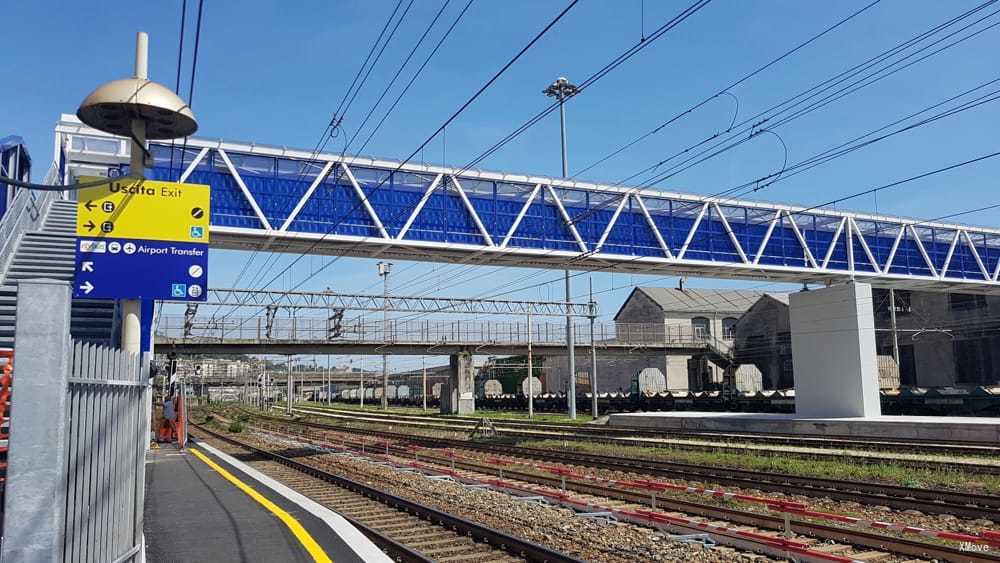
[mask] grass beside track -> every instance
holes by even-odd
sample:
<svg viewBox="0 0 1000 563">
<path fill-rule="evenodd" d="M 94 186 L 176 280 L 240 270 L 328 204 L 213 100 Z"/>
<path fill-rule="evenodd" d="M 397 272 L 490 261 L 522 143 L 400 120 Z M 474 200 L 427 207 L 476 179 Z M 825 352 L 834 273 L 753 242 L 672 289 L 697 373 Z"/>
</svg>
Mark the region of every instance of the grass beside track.
<svg viewBox="0 0 1000 563">
<path fill-rule="evenodd" d="M 910 487 L 933 488 L 943 487 L 965 491 L 980 491 L 992 494 L 1000 493 L 1000 476 L 970 473 L 959 471 L 905 467 L 889 463 L 881 464 L 854 464 L 849 461 L 833 461 L 800 459 L 792 457 L 722 452 L 679 450 L 668 447 L 651 447 L 625 446 L 579 441 L 547 440 L 529 440 L 518 442 L 519 446 L 584 453 L 588 453 L 635 459 L 646 459 L 687 463 L 706 466 L 720 466 L 801 476 L 848 480 L 881 482 Z"/>
<path fill-rule="evenodd" d="M 567 414 L 555 413 L 535 413 L 534 418 L 529 420 L 526 413 L 515 411 L 505 411 L 482 409 L 476 409 L 476 416 L 441 414 L 437 408 L 428 408 L 425 412 L 422 408 L 390 406 L 388 410 L 383 410 L 378 404 L 372 405 L 366 404 L 363 409 L 357 404 L 334 403 L 328 407 L 325 403 L 313 402 L 297 403 L 295 407 L 302 407 L 322 409 L 328 408 L 363 412 L 417 416 L 442 416 L 459 420 L 477 421 L 484 417 L 499 421 L 507 420 L 512 421 L 525 421 L 555 423 L 572 423 L 583 424 L 593 420 L 591 416 L 578 411 L 578 417 L 574 420 L 569 418 Z"/>
<path fill-rule="evenodd" d="M 520 440 L 509 437 L 475 438 L 479 442 L 499 441 L 507 444 L 551 450 L 607 455 L 628 459 L 645 459 L 694 464 L 708 467 L 717 466 L 809 477 L 876 482 L 912 487 L 929 488 L 945 488 L 962 491 L 1000 494 L 1000 476 L 996 475 L 970 473 L 956 470 L 907 467 L 892 463 L 870 464 L 854 464 L 848 457 L 841 461 L 815 460 L 774 454 L 687 450 L 663 446 L 634 446 L 585 441 L 550 439 L 546 440 Z M 351 424 L 345 425 L 320 416 L 304 416 L 301 420 L 322 423 L 348 430 Z M 436 411 L 393 407 L 389 411 L 399 415 L 407 410 L 416 412 L 404 414 L 437 414 Z M 441 435 L 442 431 L 426 429 L 411 429 L 414 435 Z M 236 418 L 245 422 L 249 417 L 240 413 Z M 355 423 L 364 428 L 370 424 L 359 421 Z M 370 412 L 386 412 L 375 407 Z M 453 439 L 455 432 L 448 432 Z M 357 405 L 351 405 L 358 411 Z"/>
</svg>

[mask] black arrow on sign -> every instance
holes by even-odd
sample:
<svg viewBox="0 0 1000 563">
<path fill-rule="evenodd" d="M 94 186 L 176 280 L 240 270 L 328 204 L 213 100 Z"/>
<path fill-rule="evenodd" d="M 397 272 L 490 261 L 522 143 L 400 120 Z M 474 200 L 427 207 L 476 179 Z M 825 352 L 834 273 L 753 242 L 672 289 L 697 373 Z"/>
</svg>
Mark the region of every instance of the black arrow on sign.
<svg viewBox="0 0 1000 563">
<path fill-rule="evenodd" d="M 89 211 L 90 211 L 95 207 L 92 201 L 87 201 L 85 205 L 83 206 Z"/>
<path fill-rule="evenodd" d="M 83 226 L 87 228 L 88 231 L 92 231 L 96 226 L 92 221 L 88 221 L 87 223 L 83 225 Z"/>
</svg>

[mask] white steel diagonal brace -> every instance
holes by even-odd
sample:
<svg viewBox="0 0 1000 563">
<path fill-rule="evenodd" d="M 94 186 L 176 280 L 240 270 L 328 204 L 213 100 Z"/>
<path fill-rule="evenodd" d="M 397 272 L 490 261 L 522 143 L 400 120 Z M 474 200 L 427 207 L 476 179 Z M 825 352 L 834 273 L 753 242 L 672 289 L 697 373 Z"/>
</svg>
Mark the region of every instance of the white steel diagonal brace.
<svg viewBox="0 0 1000 563">
<path fill-rule="evenodd" d="M 876 273 L 881 273 L 881 269 L 870 248 L 862 232 L 854 219 L 850 217 L 849 221 L 865 254 Z"/>
<path fill-rule="evenodd" d="M 673 255 L 669 248 L 656 224 L 640 196 L 637 193 L 632 196 L 638 205 L 657 241 L 667 258 L 673 258 Z"/>
<path fill-rule="evenodd" d="M 899 232 L 894 241 L 885 264 L 883 267 L 883 272 L 889 273 L 899 246 L 906 230 L 906 225 L 899 225 Z"/>
<path fill-rule="evenodd" d="M 797 240 L 802 248 L 808 261 L 812 266 L 812 267 L 817 269 L 819 268 L 808 246 L 807 242 L 801 232 L 794 218 L 786 209 L 785 214 L 790 223 Z"/>
<path fill-rule="evenodd" d="M 759 263 L 776 226 L 780 219 L 781 214 L 781 210 L 776 210 L 774 215 L 763 238 L 752 263 L 756 265 Z"/>
<path fill-rule="evenodd" d="M 732 228 L 722 211 L 717 202 L 713 202 L 713 206 L 721 221 L 725 230 L 742 261 L 745 265 L 749 262 L 747 257 L 739 242 L 738 238 Z"/>
<path fill-rule="evenodd" d="M 692 241 L 699 226 L 709 206 L 709 202 L 705 202 L 702 206 L 697 217 L 687 235 L 684 243 L 678 253 L 677 258 L 679 259 L 683 259 L 689 246 Z"/>
<path fill-rule="evenodd" d="M 178 180 L 179 183 L 184 183 L 204 158 L 209 151 L 209 147 L 203 147 L 189 165 L 182 173 Z"/>
<path fill-rule="evenodd" d="M 973 242 L 970 236 L 966 230 L 961 230 L 962 234 L 976 261 L 981 273 L 983 274 L 984 279 L 989 280 L 991 279 L 986 267 Z"/>
<path fill-rule="evenodd" d="M 530 193 L 529 196 L 523 205 L 500 245 L 500 248 L 506 248 L 511 238 L 517 229 L 540 190 L 541 190 L 542 185 L 537 183 Z"/>
<path fill-rule="evenodd" d="M 946 275 L 956 247 L 961 234 L 961 230 L 956 229 L 954 235 L 953 239 L 950 244 L 945 260 L 940 273 L 940 277 L 944 278 Z"/>
<path fill-rule="evenodd" d="M 941 279 L 942 275 L 938 273 L 934 264 L 926 250 L 914 225 L 910 224 L 908 226 L 913 237 L 916 245 L 924 260 L 929 270 L 935 278 Z"/>
<path fill-rule="evenodd" d="M 595 248 L 595 252 L 598 252 L 603 246 L 606 240 L 617 221 L 624 207 L 627 203 L 629 198 L 628 194 L 623 194 L 620 202 L 617 206 L 608 224 L 604 230 Z"/>
<path fill-rule="evenodd" d="M 588 252 L 587 247 L 575 226 L 572 220 L 565 209 L 560 199 L 559 199 L 551 185 L 545 185 L 549 193 L 552 197 L 557 207 L 559 212 L 565 223 L 570 230 L 579 247 L 582 252 Z"/>
<path fill-rule="evenodd" d="M 443 178 L 443 174 L 437 174 L 424 193 L 398 234 L 396 238 L 400 241 L 408 231 L 426 203 L 429 199 L 434 191 L 438 186 Z"/>
<path fill-rule="evenodd" d="M 494 241 L 485 227 L 460 183 L 457 176 L 450 176 L 463 203 L 467 211 L 471 216 L 478 229 L 490 247 L 495 247 Z"/>
<path fill-rule="evenodd" d="M 251 207 L 264 227 L 268 231 L 274 230 L 254 198 L 252 194 L 247 187 L 242 178 L 238 173 L 226 152 L 220 148 L 217 152 L 223 160 L 232 176 L 237 183 Z"/>
<path fill-rule="evenodd" d="M 346 174 L 356 194 L 360 199 L 363 206 L 381 234 L 382 238 L 387 239 L 391 238 L 388 234 L 381 221 L 371 205 L 365 193 L 364 193 L 349 167 L 343 163 L 339 163 Z"/>
<path fill-rule="evenodd" d="M 280 232 L 286 232 L 288 228 L 311 197 L 319 185 L 324 181 L 335 162 L 331 161 L 327 161 L 321 170 L 297 204 L 279 229 Z"/>
<path fill-rule="evenodd" d="M 843 217 L 839 223 L 831 240 L 827 251 L 821 265 L 822 270 L 827 268 L 838 241 L 843 232 L 848 217 Z"/>
</svg>

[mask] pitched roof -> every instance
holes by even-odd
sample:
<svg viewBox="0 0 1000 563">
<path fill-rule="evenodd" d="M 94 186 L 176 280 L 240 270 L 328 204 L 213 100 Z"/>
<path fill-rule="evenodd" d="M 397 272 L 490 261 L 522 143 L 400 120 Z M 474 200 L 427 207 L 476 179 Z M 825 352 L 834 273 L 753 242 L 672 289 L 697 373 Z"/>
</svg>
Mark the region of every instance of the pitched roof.
<svg viewBox="0 0 1000 563">
<path fill-rule="evenodd" d="M 642 292 L 661 308 L 664 312 L 689 314 L 696 313 L 722 313 L 741 314 L 751 307 L 765 293 L 756 291 L 744 290 L 732 290 L 689 288 L 684 289 L 657 287 L 636 287 L 632 292 Z M 631 293 L 625 304 L 633 297 Z"/>
<path fill-rule="evenodd" d="M 785 305 L 789 305 L 789 298 L 787 293 L 765 293 L 764 296 L 768 297 Z"/>
</svg>

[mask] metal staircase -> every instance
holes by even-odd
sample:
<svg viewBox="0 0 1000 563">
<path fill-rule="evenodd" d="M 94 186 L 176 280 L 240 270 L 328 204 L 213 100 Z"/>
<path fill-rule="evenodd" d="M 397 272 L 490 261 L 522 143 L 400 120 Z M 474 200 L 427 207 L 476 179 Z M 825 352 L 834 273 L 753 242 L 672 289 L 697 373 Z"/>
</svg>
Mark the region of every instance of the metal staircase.
<svg viewBox="0 0 1000 563">
<path fill-rule="evenodd" d="M 45 218 L 40 229 L 23 232 L 17 242 L 13 257 L 0 285 L 0 348 L 13 347 L 15 323 L 17 284 L 20 280 L 32 278 L 45 278 L 71 281 L 74 275 L 75 259 L 75 240 L 76 202 L 52 199 L 48 203 L 48 210 L 42 210 Z M 106 344 L 111 342 L 116 318 L 114 302 L 101 300 L 74 300 L 72 306 L 71 333 L 74 338 L 85 341 Z"/>
</svg>

